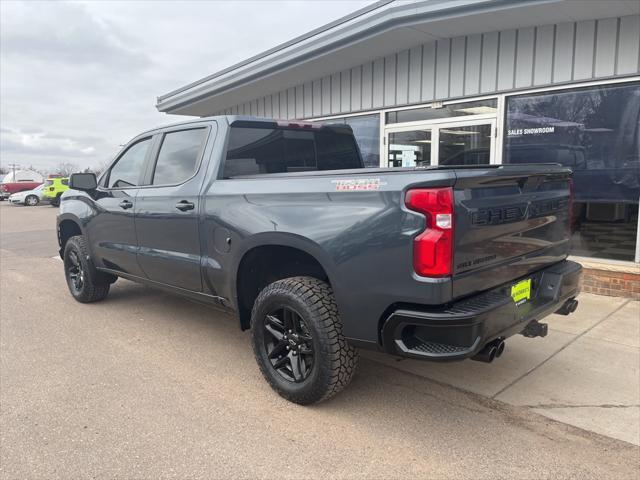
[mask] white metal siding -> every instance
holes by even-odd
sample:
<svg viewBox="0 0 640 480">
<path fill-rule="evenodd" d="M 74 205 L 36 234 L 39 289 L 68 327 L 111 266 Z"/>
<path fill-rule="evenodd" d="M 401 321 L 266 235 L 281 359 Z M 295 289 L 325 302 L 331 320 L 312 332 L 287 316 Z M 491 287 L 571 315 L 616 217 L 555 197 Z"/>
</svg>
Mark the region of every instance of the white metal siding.
<svg viewBox="0 0 640 480">
<path fill-rule="evenodd" d="M 349 69 L 231 108 L 219 113 L 241 113 L 280 118 L 306 118 L 347 113 L 499 92 L 577 81 L 636 74 L 640 71 L 640 16 L 634 16 L 565 23 L 487 33 L 434 41 L 353 67 Z"/>
</svg>

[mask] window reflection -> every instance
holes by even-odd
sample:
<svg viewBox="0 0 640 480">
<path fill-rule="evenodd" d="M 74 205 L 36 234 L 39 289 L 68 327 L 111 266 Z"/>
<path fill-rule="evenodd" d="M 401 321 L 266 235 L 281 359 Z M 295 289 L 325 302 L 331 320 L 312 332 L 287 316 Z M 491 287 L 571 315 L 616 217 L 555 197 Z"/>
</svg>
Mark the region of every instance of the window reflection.
<svg viewBox="0 0 640 480">
<path fill-rule="evenodd" d="M 367 115 L 333 119 L 321 122 L 324 123 L 345 123 L 351 126 L 362 156 L 365 167 L 376 168 L 380 167 L 380 117 L 377 113 L 373 115 Z"/>
<path fill-rule="evenodd" d="M 193 176 L 196 170 L 199 156 L 206 136 L 206 129 L 192 129 L 190 130 L 179 131 L 165 134 L 159 154 L 157 159 L 152 184 L 159 185 L 178 184 Z"/>
<path fill-rule="evenodd" d="M 389 133 L 389 152 L 388 167 L 404 167 L 427 166 L 431 164 L 431 130 L 415 130 L 412 131 Z"/>
<path fill-rule="evenodd" d="M 439 128 L 439 165 L 481 165 L 490 163 L 491 129 L 490 123 L 470 126 L 461 126 L 449 128 Z"/>
<path fill-rule="evenodd" d="M 108 188 L 124 188 L 138 185 L 141 176 L 144 163 L 150 143 L 150 139 L 145 139 L 134 144 L 120 157 L 116 164 L 112 167 L 108 177 Z"/>
<path fill-rule="evenodd" d="M 322 129 L 315 131 L 293 130 L 284 128 L 248 127 L 233 126 L 231 130 L 224 169 L 224 178 L 231 178 L 246 175 L 298 172 L 321 170 L 353 169 L 362 168 L 356 145 L 350 132 L 345 128 Z"/>
<path fill-rule="evenodd" d="M 549 162 L 560 163 L 574 170 L 574 186 L 576 205 L 574 216 L 573 254 L 621 260 L 634 260 L 640 190 L 640 83 L 634 82 L 628 84 L 608 85 L 550 92 L 508 98 L 504 163 L 532 163 Z"/>
</svg>

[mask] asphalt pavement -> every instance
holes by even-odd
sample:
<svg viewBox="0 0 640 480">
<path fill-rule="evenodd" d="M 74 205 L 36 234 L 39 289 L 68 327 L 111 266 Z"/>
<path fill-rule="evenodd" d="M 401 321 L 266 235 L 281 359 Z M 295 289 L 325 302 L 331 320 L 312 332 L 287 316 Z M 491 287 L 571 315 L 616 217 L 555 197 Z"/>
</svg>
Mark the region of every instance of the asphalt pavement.
<svg viewBox="0 0 640 480">
<path fill-rule="evenodd" d="M 119 279 L 106 301 L 89 305 L 78 304 L 68 295 L 55 240 L 55 207 L 17 207 L 1 202 L 0 207 L 0 478 L 221 478 L 463 478 L 476 479 L 523 478 L 637 478 L 640 449 L 633 444 L 553 420 L 530 407 L 498 400 L 497 392 L 479 393 L 445 378 L 429 378 L 390 359 L 364 356 L 352 386 L 330 401 L 311 407 L 296 406 L 278 397 L 262 379 L 251 352 L 248 333 L 240 331 L 235 320 L 204 306 Z M 457 369 L 476 368 L 476 362 L 464 362 Z M 531 385 L 531 395 L 535 397 L 538 387 Z M 529 393 L 518 389 L 519 398 Z"/>
</svg>

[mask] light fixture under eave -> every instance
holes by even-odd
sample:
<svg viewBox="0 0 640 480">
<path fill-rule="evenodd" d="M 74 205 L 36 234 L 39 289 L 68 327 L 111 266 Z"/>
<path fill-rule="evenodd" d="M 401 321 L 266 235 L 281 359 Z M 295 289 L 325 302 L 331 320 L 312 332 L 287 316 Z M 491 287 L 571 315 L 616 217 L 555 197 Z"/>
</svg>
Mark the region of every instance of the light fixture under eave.
<svg viewBox="0 0 640 480">
<path fill-rule="evenodd" d="M 454 135 L 476 135 L 480 133 L 481 132 L 475 131 L 456 130 L 444 129 L 440 129 L 440 133 L 444 133 Z"/>
<path fill-rule="evenodd" d="M 497 109 L 498 108 L 486 106 L 477 106 L 475 107 L 471 107 L 456 109 L 453 111 L 460 112 L 474 115 L 477 114 L 491 114 L 496 113 Z"/>
<path fill-rule="evenodd" d="M 431 143 L 431 140 L 415 140 L 414 143 Z"/>
</svg>

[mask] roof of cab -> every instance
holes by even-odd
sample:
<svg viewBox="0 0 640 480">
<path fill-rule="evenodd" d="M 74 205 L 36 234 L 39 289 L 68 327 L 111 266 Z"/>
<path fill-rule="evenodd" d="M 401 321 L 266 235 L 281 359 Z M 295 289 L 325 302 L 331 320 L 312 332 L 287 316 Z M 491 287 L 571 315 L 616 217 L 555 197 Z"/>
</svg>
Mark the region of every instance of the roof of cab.
<svg viewBox="0 0 640 480">
<path fill-rule="evenodd" d="M 293 126 L 311 123 L 304 121 L 296 121 L 280 119 L 275 119 L 242 115 L 219 115 L 215 116 L 201 117 L 174 123 L 163 125 L 149 129 L 140 133 L 133 138 L 138 139 L 139 137 L 168 129 L 173 129 L 177 127 L 181 127 L 206 123 L 214 121 L 223 120 L 229 125 L 242 121 L 243 122 L 271 124 L 277 124 L 282 127 L 289 125 Z M 343 128 L 346 130 L 351 130 L 350 126 L 345 124 L 336 123 L 329 120 L 324 122 L 312 122 L 316 126 L 322 128 L 330 125 L 332 129 L 339 128 Z"/>
</svg>

